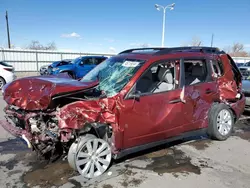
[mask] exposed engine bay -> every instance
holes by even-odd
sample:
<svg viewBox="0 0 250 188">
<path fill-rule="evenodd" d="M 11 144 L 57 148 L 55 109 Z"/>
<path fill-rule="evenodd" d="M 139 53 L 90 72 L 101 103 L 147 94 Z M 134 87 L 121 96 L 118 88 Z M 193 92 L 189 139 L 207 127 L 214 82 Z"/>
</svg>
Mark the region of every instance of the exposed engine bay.
<svg viewBox="0 0 250 188">
<path fill-rule="evenodd" d="M 92 101 L 102 97 L 101 93 L 95 89 L 90 89 L 88 90 L 75 92 L 64 95 L 58 96 L 53 99 L 49 109 L 45 111 L 30 111 L 24 110 L 13 105 L 6 106 L 5 111 L 6 115 L 6 119 L 9 125 L 5 124 L 5 125 L 8 130 L 12 130 L 12 134 L 23 138 L 26 142 L 29 148 L 31 148 L 37 152 L 38 156 L 42 157 L 46 159 L 52 159 L 58 156 L 66 156 L 68 152 L 70 145 L 76 140 L 78 136 L 86 131 L 93 131 L 101 137 L 106 136 L 106 140 L 111 137 L 112 126 L 109 127 L 103 124 L 92 122 L 86 121 L 86 124 L 82 124 L 80 127 L 85 129 L 74 129 L 63 127 L 59 125 L 59 119 L 61 118 L 60 113 L 62 107 L 75 102 L 76 101 Z"/>
<path fill-rule="evenodd" d="M 59 129 L 58 125 L 58 121 L 55 115 L 49 115 L 42 113 L 34 115 L 21 110 L 15 109 L 10 105 L 6 110 L 6 118 L 9 123 L 26 133 L 21 135 L 24 139 L 29 147 L 36 151 L 39 156 L 43 156 L 46 158 L 53 156 L 57 152 L 63 152 L 63 145 L 58 144 L 61 138 Z"/>
</svg>

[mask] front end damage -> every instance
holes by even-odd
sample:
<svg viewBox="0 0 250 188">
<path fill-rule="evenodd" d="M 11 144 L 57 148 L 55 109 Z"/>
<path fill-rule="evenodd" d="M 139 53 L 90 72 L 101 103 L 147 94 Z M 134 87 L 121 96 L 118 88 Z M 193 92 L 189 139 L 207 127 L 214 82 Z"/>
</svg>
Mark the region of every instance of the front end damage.
<svg viewBox="0 0 250 188">
<path fill-rule="evenodd" d="M 4 110 L 6 114 L 6 120 L 0 121 L 2 127 L 16 137 L 21 137 L 26 141 L 27 145 L 37 152 L 39 156 L 42 156 L 48 158 L 52 157 L 56 154 L 67 154 L 70 146 L 79 136 L 88 132 L 106 140 L 112 147 L 113 154 L 117 152 L 114 144 L 116 139 L 115 134 L 119 132 L 117 124 L 117 112 L 119 108 L 118 100 L 110 99 L 101 99 L 97 101 L 91 100 L 74 102 L 57 109 L 56 111 L 46 111 L 28 112 L 19 108 L 9 105 Z"/>
<path fill-rule="evenodd" d="M 95 83 L 81 83 L 68 79 L 57 79 L 53 77 L 48 77 L 48 79 L 35 77 L 31 79 L 21 79 L 16 81 L 7 87 L 4 94 L 4 98 L 8 104 L 4 109 L 6 120 L 1 120 L 0 125 L 14 136 L 23 138 L 29 147 L 36 151 L 38 155 L 50 159 L 56 155 L 67 155 L 70 146 L 78 137 L 87 132 L 90 132 L 98 137 L 106 140 L 112 146 L 113 154 L 117 151 L 114 144 L 115 140 L 115 133 L 118 132 L 117 119 L 118 112 L 121 105 L 116 98 L 101 98 L 99 93 L 95 90 Z M 34 96 L 30 94 L 25 95 L 24 92 L 34 92 Z M 47 100 L 42 100 L 46 97 Z"/>
</svg>

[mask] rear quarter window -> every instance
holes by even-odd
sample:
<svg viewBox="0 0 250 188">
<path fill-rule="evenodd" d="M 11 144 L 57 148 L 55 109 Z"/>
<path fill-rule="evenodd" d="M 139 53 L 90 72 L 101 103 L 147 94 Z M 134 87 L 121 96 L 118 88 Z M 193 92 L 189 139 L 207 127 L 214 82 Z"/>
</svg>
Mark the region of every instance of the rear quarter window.
<svg viewBox="0 0 250 188">
<path fill-rule="evenodd" d="M 211 60 L 211 61 L 213 68 L 215 74 L 216 72 L 217 76 L 222 76 L 224 73 L 224 68 L 222 63 L 221 60 Z"/>
</svg>

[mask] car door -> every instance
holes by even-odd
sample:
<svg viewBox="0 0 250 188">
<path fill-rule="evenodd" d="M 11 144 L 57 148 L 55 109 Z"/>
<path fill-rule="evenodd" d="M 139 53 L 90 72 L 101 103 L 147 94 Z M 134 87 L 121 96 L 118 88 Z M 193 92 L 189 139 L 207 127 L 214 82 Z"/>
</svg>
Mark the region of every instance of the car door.
<svg viewBox="0 0 250 188">
<path fill-rule="evenodd" d="M 167 61 L 163 63 L 169 64 L 174 62 L 174 76 L 173 83 L 174 87 L 170 89 L 162 89 L 157 92 L 154 90 L 148 89 L 158 81 L 153 80 L 159 75 L 160 71 L 153 72 L 156 65 L 159 69 L 159 62 L 156 63 L 146 71 L 139 79 L 136 83 L 133 88 L 128 95 L 128 98 L 124 100 L 124 105 L 125 107 L 122 111 L 120 115 L 120 125 L 124 130 L 123 148 L 128 148 L 158 141 L 163 140 L 170 137 L 179 135 L 182 132 L 185 125 L 190 123 L 190 116 L 192 115 L 192 111 L 189 109 L 190 101 L 185 102 L 181 100 L 180 96 L 183 91 L 180 81 L 182 79 L 180 75 L 180 63 L 173 61 Z M 138 90 L 143 91 L 138 95 Z M 148 80 L 152 79 L 153 84 Z M 135 97 L 133 99 L 133 93 L 135 93 Z M 159 80 L 163 82 L 165 80 Z M 147 73 L 151 71 L 151 73 Z M 144 87 L 149 86 L 146 88 Z"/>
<path fill-rule="evenodd" d="M 193 57 L 195 58 L 184 59 L 185 79 L 185 84 L 184 97 L 187 102 L 188 100 L 190 105 L 189 108 L 192 112 L 191 116 L 191 123 L 183 127 L 184 132 L 204 128 L 208 125 L 208 113 L 211 106 L 214 102 L 219 101 L 219 96 L 216 81 L 212 79 L 212 71 L 211 67 L 212 61 L 205 58 L 199 58 Z"/>
<path fill-rule="evenodd" d="M 82 78 L 84 76 L 91 70 L 96 66 L 96 60 L 97 62 L 96 58 L 92 57 L 85 57 L 83 58 L 82 58 L 80 62 L 76 65 L 76 78 Z"/>
</svg>

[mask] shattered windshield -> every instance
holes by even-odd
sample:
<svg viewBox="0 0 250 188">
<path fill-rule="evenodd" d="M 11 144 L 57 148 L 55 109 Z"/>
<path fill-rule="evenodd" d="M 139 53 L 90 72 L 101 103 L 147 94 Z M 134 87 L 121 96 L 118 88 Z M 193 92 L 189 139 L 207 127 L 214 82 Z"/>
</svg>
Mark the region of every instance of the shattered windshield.
<svg viewBox="0 0 250 188">
<path fill-rule="evenodd" d="M 143 60 L 127 59 L 119 57 L 111 57 L 100 64 L 90 71 L 87 75 L 83 77 L 82 82 L 96 81 L 97 79 L 99 82 L 99 86 L 98 84 L 97 89 L 103 92 L 108 97 L 116 95 L 129 81 L 132 77 L 143 64 L 145 61 Z"/>
</svg>

